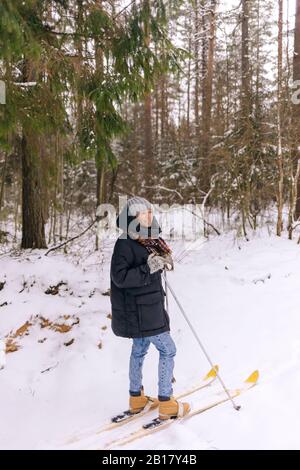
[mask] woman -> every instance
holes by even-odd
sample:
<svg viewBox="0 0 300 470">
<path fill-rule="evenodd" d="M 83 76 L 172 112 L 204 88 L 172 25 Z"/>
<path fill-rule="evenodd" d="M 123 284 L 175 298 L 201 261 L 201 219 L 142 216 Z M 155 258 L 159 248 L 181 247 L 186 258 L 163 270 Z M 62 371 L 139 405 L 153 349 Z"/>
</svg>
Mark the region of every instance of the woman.
<svg viewBox="0 0 300 470">
<path fill-rule="evenodd" d="M 170 333 L 170 320 L 164 305 L 164 299 L 165 293 L 162 286 L 161 274 L 164 268 L 172 264 L 171 251 L 167 244 L 159 235 L 161 230 L 156 219 L 153 215 L 152 206 L 149 201 L 141 197 L 133 197 L 127 201 L 126 205 L 117 218 L 117 225 L 123 232 L 116 241 L 111 262 L 111 292 L 112 314 L 112 329 L 116 336 L 133 338 L 129 369 L 130 386 L 129 391 L 129 404 L 131 413 L 138 413 L 144 409 L 146 405 L 151 403 L 151 409 L 159 406 L 159 418 L 163 420 L 187 414 L 190 409 L 189 403 L 180 403 L 173 398 L 172 382 L 176 347 Z M 158 399 L 145 396 L 142 383 L 142 370 L 144 359 L 151 343 L 159 350 L 159 366 Z"/>
</svg>

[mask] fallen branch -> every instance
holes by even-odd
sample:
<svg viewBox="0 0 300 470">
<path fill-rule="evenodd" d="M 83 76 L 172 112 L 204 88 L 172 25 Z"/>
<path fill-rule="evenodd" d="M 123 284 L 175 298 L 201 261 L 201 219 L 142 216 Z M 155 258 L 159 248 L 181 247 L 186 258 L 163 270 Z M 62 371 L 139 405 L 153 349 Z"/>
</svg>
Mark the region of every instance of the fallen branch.
<svg viewBox="0 0 300 470">
<path fill-rule="evenodd" d="M 54 369 L 58 366 L 59 362 L 58 362 L 53 366 L 51 366 L 46 369 L 41 371 L 41 373 L 49 372 L 50 370 Z"/>
<path fill-rule="evenodd" d="M 53 247 L 46 252 L 45 255 L 46 256 L 51 252 L 60 248 L 73 241 L 77 239 L 86 233 L 89 229 L 93 227 L 94 225 L 98 220 L 97 218 L 93 220 L 93 221 L 85 230 L 78 235 L 75 236 L 60 244 L 55 247 Z"/>
</svg>

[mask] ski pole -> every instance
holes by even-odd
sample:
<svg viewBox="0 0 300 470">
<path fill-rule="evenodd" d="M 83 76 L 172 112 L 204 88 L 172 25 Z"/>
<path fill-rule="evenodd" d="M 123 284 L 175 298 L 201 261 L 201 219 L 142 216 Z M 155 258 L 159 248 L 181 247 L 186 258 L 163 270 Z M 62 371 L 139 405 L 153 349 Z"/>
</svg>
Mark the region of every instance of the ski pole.
<svg viewBox="0 0 300 470">
<path fill-rule="evenodd" d="M 201 349 L 210 364 L 215 371 L 216 375 L 224 390 L 232 404 L 235 410 L 240 410 L 241 406 L 235 404 L 235 403 L 229 392 L 222 379 L 220 376 L 219 372 L 215 369 L 214 365 L 207 352 L 205 348 L 199 338 L 194 328 L 185 312 L 176 295 L 166 278 L 166 273 L 164 269 L 164 276 L 165 282 L 167 286 L 174 298 L 182 314 L 189 326 Z"/>
</svg>

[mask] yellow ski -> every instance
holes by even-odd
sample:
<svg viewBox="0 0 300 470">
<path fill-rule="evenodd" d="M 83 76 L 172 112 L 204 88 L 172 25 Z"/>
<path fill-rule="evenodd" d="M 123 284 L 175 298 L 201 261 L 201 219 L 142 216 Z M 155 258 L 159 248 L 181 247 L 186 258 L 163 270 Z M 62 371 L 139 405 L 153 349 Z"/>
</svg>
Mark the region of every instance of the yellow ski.
<svg viewBox="0 0 300 470">
<path fill-rule="evenodd" d="M 202 413 L 226 402 L 230 400 L 229 396 L 225 396 L 193 410 L 188 414 L 181 418 L 172 419 L 166 420 L 155 419 L 146 424 L 141 428 L 127 436 L 123 438 L 114 440 L 109 443 L 105 446 L 105 449 L 109 449 L 112 447 L 125 445 L 143 437 L 165 428 L 169 427 L 171 425 L 176 422 L 180 422 Z M 251 388 L 255 386 L 259 378 L 259 371 L 254 371 L 244 382 L 240 388 L 229 391 L 231 398 L 235 398 Z"/>
<path fill-rule="evenodd" d="M 151 402 L 139 413 L 133 414 L 128 411 L 126 411 L 112 418 L 111 422 L 105 424 L 99 429 L 90 430 L 86 432 L 71 438 L 65 444 L 71 444 L 79 441 L 88 437 L 92 435 L 98 435 L 111 430 L 135 420 L 149 412 L 151 407 Z M 215 365 L 205 376 L 201 381 L 192 388 L 185 391 L 176 396 L 175 399 L 180 399 L 211 385 L 215 380 L 217 376 L 217 372 L 219 371 L 219 366 Z"/>
</svg>

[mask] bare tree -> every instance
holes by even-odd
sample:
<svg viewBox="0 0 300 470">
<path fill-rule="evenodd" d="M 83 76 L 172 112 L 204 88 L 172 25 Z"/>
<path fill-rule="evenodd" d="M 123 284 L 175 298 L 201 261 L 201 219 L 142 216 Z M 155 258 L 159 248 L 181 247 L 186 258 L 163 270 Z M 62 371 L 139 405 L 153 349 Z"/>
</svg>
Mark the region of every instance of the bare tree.
<svg viewBox="0 0 300 470">
<path fill-rule="evenodd" d="M 294 46 L 293 69 L 293 78 L 294 82 L 299 81 L 300 79 L 300 0 L 296 0 L 296 6 L 295 27 Z M 300 131 L 300 104 L 293 105 L 293 117 L 295 128 L 295 135 L 299 137 Z M 300 216 L 300 180 L 297 183 L 297 198 L 295 216 L 297 220 Z M 299 154 L 298 143 L 295 141 L 294 156 L 295 167 L 297 167 L 297 163 L 299 158 Z"/>
<path fill-rule="evenodd" d="M 278 0 L 278 7 L 279 11 L 278 22 L 278 56 L 277 99 L 277 136 L 278 140 L 277 145 L 277 153 L 278 175 L 278 181 L 277 204 L 278 208 L 277 227 L 277 235 L 280 236 L 282 231 L 283 225 L 282 219 L 283 205 L 283 176 L 284 178 L 283 169 L 282 140 L 281 133 L 282 133 L 281 124 L 281 106 L 282 84 L 282 72 L 283 50 L 283 0 Z"/>
</svg>

